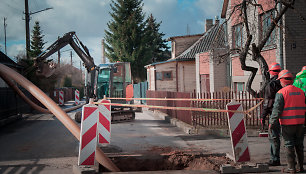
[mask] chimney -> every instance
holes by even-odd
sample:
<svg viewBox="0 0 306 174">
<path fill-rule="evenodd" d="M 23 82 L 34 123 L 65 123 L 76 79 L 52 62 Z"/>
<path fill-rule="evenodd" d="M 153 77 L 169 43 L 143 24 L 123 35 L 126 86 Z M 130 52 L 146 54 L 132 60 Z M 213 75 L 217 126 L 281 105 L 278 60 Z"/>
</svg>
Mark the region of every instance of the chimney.
<svg viewBox="0 0 306 174">
<path fill-rule="evenodd" d="M 104 64 L 106 63 L 105 56 L 105 51 L 104 44 L 104 40 L 103 38 L 101 42 L 102 48 L 102 58 L 101 63 Z"/>
<path fill-rule="evenodd" d="M 207 32 L 213 25 L 213 19 L 206 19 L 205 28 L 205 32 Z"/>
<path fill-rule="evenodd" d="M 215 25 L 219 25 L 220 22 L 219 17 L 220 16 L 215 16 Z"/>
</svg>

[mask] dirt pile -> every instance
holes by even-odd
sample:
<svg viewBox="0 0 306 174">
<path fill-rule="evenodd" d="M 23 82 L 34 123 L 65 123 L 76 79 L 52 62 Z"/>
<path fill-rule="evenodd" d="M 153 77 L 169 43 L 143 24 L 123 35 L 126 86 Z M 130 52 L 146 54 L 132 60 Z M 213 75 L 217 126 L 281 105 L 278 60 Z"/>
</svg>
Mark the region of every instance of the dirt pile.
<svg viewBox="0 0 306 174">
<path fill-rule="evenodd" d="M 228 158 L 223 154 L 204 154 L 197 152 L 178 150 L 173 150 L 170 148 L 159 148 L 155 147 L 157 148 L 152 148 L 152 153 L 148 154 L 144 154 L 135 156 L 119 156 L 112 158 L 113 162 L 123 171 L 148 171 L 171 170 L 212 170 L 219 171 L 222 164 L 229 164 L 234 165 L 234 162 Z"/>
</svg>

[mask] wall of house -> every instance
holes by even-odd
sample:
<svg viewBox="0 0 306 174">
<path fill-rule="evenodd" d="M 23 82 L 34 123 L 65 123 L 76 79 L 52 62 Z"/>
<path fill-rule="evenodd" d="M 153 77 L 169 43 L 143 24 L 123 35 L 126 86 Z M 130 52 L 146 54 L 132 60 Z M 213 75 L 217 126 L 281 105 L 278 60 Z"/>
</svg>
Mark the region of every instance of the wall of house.
<svg viewBox="0 0 306 174">
<path fill-rule="evenodd" d="M 178 56 L 182 53 L 193 44 L 203 35 L 194 35 L 192 36 L 178 37 L 173 39 L 172 42 L 172 57 L 170 58 L 174 58 Z"/>
<path fill-rule="evenodd" d="M 199 56 L 199 67 L 200 71 L 198 72 L 202 75 L 203 74 L 208 74 L 210 73 L 210 69 L 208 68 L 210 68 L 209 64 L 210 60 L 210 52 L 203 52 L 205 53 L 200 53 Z"/>
<path fill-rule="evenodd" d="M 155 77 L 156 89 L 154 90 L 161 91 L 177 91 L 176 78 L 176 62 L 174 61 L 175 62 L 171 62 L 160 64 L 155 65 L 156 73 L 156 75 L 158 73 L 167 72 L 171 71 L 172 75 L 172 78 L 169 80 L 159 80 L 157 76 L 157 75 Z"/>
<path fill-rule="evenodd" d="M 306 16 L 306 1 L 304 0 L 297 0 L 294 5 L 295 9 L 289 9 L 286 14 L 284 19 L 284 23 L 286 26 L 284 29 L 285 36 L 284 39 L 284 68 L 290 70 L 294 75 L 299 72 L 302 68 L 302 67 L 306 65 L 306 25 L 305 20 L 302 19 L 301 16 L 305 18 Z"/>
<path fill-rule="evenodd" d="M 234 87 L 234 83 L 241 82 L 247 83 L 250 73 L 250 72 L 242 70 L 238 54 L 231 54 L 232 62 L 231 61 L 232 68 L 232 87 Z M 250 29 L 253 35 L 253 39 L 252 42 L 259 43 L 260 39 L 260 32 L 259 28 L 260 20 L 259 16 L 262 11 L 257 8 L 253 7 L 248 7 L 248 13 L 249 21 L 253 21 L 250 24 Z M 277 45 L 273 45 L 275 46 L 269 48 L 265 48 L 262 52 L 262 56 L 266 59 L 268 65 L 273 62 L 278 62 L 277 55 Z M 236 11 L 231 18 L 228 26 L 229 44 L 232 49 L 233 45 L 233 26 L 243 21 L 242 19 L 238 19 L 240 14 Z M 259 69 L 255 78 L 252 84 L 252 88 L 255 90 L 259 90 L 262 79 L 261 73 Z M 274 0 L 258 0 L 258 3 L 262 3 L 263 9 L 267 11 L 268 10 L 274 7 Z M 227 19 L 232 12 L 232 8 L 239 4 L 243 0 L 230 0 L 230 2 L 227 11 Z M 257 62 L 251 60 L 251 55 L 247 55 L 246 66 L 251 66 L 259 68 L 259 66 Z M 245 43 L 246 35 L 245 26 L 243 29 L 243 37 Z M 276 38 L 278 37 L 278 33 L 276 29 Z"/>
<path fill-rule="evenodd" d="M 203 84 L 201 83 L 206 83 L 201 80 L 201 75 L 207 74 L 209 77 L 209 67 L 210 53 L 208 52 L 203 52 L 205 53 L 200 53 L 196 54 L 195 62 L 196 70 L 196 91 L 197 93 L 201 93 L 204 89 L 202 89 L 204 85 L 205 85 L 205 88 L 208 88 L 209 86 L 210 85 Z"/>
<path fill-rule="evenodd" d="M 195 61 L 181 61 L 183 62 L 178 62 L 178 92 L 194 92 L 196 89 L 196 72 Z"/>
<path fill-rule="evenodd" d="M 211 51 L 209 55 L 211 56 L 209 65 L 210 77 L 210 92 L 215 92 L 223 90 L 227 85 L 226 86 L 228 76 L 226 66 L 226 62 L 220 62 L 218 61 L 219 55 L 223 55 L 227 50 L 223 49 L 215 49 Z"/>
<path fill-rule="evenodd" d="M 148 86 L 148 90 L 155 90 L 155 66 L 150 66 L 148 67 L 147 68 L 147 76 Z"/>
</svg>

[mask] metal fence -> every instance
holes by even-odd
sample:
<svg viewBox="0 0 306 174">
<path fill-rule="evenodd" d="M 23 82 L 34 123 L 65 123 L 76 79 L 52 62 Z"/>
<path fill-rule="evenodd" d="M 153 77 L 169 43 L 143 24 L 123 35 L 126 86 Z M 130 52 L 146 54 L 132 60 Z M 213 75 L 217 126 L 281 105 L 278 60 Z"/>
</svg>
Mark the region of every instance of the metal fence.
<svg viewBox="0 0 306 174">
<path fill-rule="evenodd" d="M 0 120 L 8 118 L 8 117 L 22 113 L 27 113 L 31 112 L 31 110 L 30 106 L 26 103 L 10 88 L 0 88 L 0 97 L 1 95 L 0 102 Z M 32 95 L 24 89 L 21 89 L 21 90 L 26 96 L 31 98 Z"/>
<path fill-rule="evenodd" d="M 226 110 L 226 105 L 233 99 L 241 103 L 245 111 L 257 105 L 263 98 L 254 98 L 246 91 L 235 92 L 231 91 L 232 92 L 220 92 L 206 93 L 202 93 L 196 96 L 195 92 L 192 94 L 192 98 L 207 99 L 224 99 L 222 100 L 200 101 L 193 102 L 192 107 L 207 108 L 219 109 Z M 220 127 L 228 127 L 227 113 L 221 112 L 201 112 L 193 111 L 192 116 L 192 125 L 196 126 L 213 127 L 215 128 Z M 260 126 L 260 120 L 259 118 L 262 112 L 262 103 L 257 108 L 250 112 L 249 115 L 245 117 L 245 120 L 247 127 L 252 128 L 250 127 L 257 128 Z"/>
<path fill-rule="evenodd" d="M 197 101 L 175 101 L 169 100 L 147 101 L 148 105 L 162 106 L 179 107 L 187 107 L 204 108 L 226 110 L 226 105 L 233 99 L 241 103 L 244 109 L 247 110 L 253 107 L 259 103 L 263 99 L 252 97 L 249 93 L 245 91 L 239 92 L 222 92 L 202 93 L 197 95 L 196 93 L 168 92 L 170 91 L 147 91 L 147 98 L 182 98 L 205 99 L 223 99 L 221 100 Z M 156 109 L 167 114 L 173 118 L 176 118 L 195 127 L 204 127 L 219 128 L 228 127 L 227 113 L 223 112 L 209 112 L 191 111 L 185 110 L 187 111 L 166 110 L 162 109 Z M 247 127 L 251 128 L 252 127 L 256 128 L 260 125 L 260 121 L 259 117 L 262 112 L 262 104 L 257 107 L 257 108 L 250 112 L 250 116 L 246 117 L 246 123 Z"/>
<path fill-rule="evenodd" d="M 145 82 L 141 82 L 137 84 L 135 84 L 133 85 L 134 93 L 134 98 L 146 98 L 146 92 L 148 88 L 148 84 L 146 80 Z M 144 104 L 147 102 L 144 100 L 140 100 L 142 101 L 138 101 L 139 103 Z"/>
</svg>

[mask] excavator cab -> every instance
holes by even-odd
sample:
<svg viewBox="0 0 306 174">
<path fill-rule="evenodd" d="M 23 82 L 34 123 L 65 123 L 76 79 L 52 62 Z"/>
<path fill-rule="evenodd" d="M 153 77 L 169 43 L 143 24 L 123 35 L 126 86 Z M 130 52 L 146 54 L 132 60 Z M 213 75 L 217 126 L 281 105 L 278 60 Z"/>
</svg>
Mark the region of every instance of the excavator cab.
<svg viewBox="0 0 306 174">
<path fill-rule="evenodd" d="M 125 97 L 131 98 L 132 92 L 130 87 L 132 84 L 131 74 L 130 67 L 130 63 L 128 62 L 116 62 L 118 63 L 99 64 L 98 68 L 97 91 L 96 91 L 98 99 L 103 99 L 105 95 L 107 97 L 118 98 L 127 98 Z"/>
<path fill-rule="evenodd" d="M 115 63 L 100 64 L 98 67 L 97 83 L 97 87 L 96 92 L 98 100 L 103 99 L 104 96 L 112 98 L 133 98 L 133 87 L 131 75 L 130 62 L 117 62 Z M 135 119 L 135 113 L 133 109 L 119 106 L 112 106 L 112 122 L 130 121 Z M 116 99 L 111 102 L 118 103 L 127 104 L 131 104 L 132 100 L 126 99 Z"/>
</svg>

